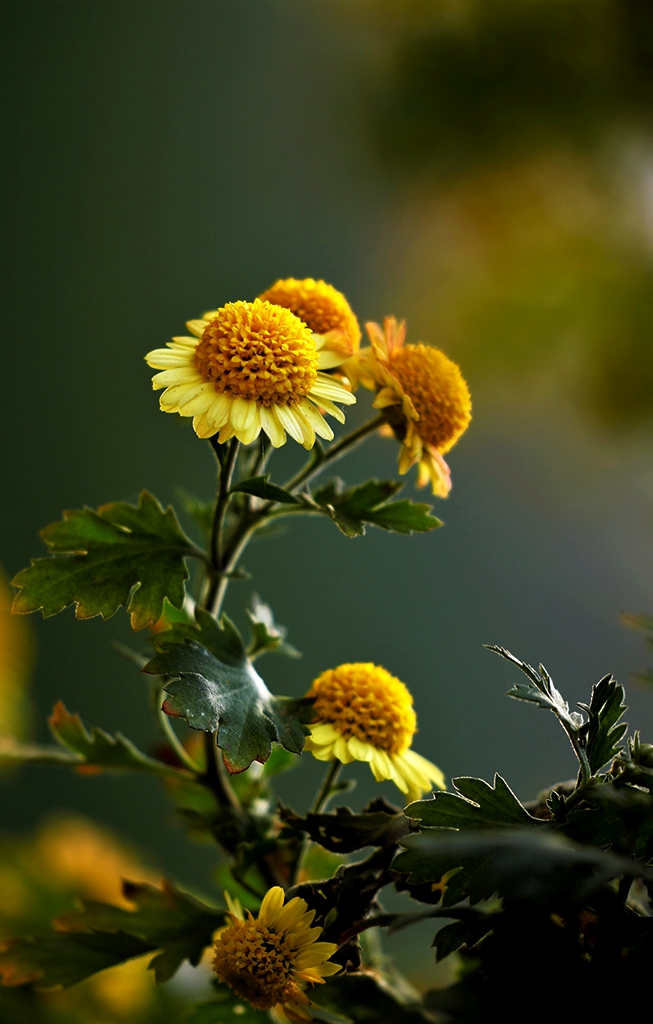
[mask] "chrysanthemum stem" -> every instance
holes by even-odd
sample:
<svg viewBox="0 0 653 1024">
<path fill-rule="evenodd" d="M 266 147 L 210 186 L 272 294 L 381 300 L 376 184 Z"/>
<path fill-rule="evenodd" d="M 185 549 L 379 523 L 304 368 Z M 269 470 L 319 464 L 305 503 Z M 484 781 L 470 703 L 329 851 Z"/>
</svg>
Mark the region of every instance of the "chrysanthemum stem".
<svg viewBox="0 0 653 1024">
<path fill-rule="evenodd" d="M 310 462 L 293 478 L 284 485 L 285 489 L 292 492 L 313 477 L 321 473 L 324 468 L 337 460 L 354 447 L 368 435 L 376 430 L 386 422 L 385 417 L 381 414 L 368 421 L 350 433 L 346 435 L 328 449 L 323 459 L 316 463 Z"/>
<path fill-rule="evenodd" d="M 206 765 L 202 781 L 214 794 L 220 803 L 230 807 L 236 818 L 245 823 L 247 819 L 242 806 L 231 786 L 225 777 L 225 770 L 216 745 L 216 737 L 214 733 L 207 732 L 203 734 Z"/>
<path fill-rule="evenodd" d="M 323 810 L 332 794 L 333 788 L 341 771 L 343 765 L 339 760 L 335 759 L 330 763 L 320 788 L 312 805 L 309 813 L 319 813 Z"/>
<path fill-rule="evenodd" d="M 227 570 L 222 533 L 225 515 L 229 497 L 229 492 L 239 449 L 239 442 L 235 437 L 230 442 L 225 456 L 221 458 L 218 452 L 216 438 L 210 438 L 220 466 L 218 488 L 211 530 L 210 549 L 212 569 L 204 605 L 217 617 L 219 615 L 226 590 L 226 582 L 224 574 Z"/>
<path fill-rule="evenodd" d="M 201 775 L 201 770 L 194 760 L 185 749 L 175 732 L 168 715 L 166 715 L 161 706 L 164 698 L 164 690 L 159 690 L 157 702 L 157 713 L 160 727 L 165 738 L 175 755 L 182 764 L 186 768 L 195 775 Z"/>
</svg>

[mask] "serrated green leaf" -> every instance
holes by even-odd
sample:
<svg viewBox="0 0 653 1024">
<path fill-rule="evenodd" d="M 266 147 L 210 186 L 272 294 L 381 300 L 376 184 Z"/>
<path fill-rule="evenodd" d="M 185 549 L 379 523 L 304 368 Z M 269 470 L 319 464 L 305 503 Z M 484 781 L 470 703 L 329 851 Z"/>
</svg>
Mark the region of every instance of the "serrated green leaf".
<svg viewBox="0 0 653 1024">
<path fill-rule="evenodd" d="M 236 643 L 230 650 L 230 663 L 226 662 L 212 650 L 193 641 L 187 640 L 183 643 L 172 643 L 144 667 L 143 672 L 173 678 L 163 687 L 169 695 L 163 707 L 167 714 L 185 719 L 191 728 L 216 733 L 226 767 L 231 772 L 242 772 L 255 760 L 265 762 L 269 756 L 272 742 L 277 741 L 291 752 L 300 753 L 303 748 L 306 729 L 302 722 L 312 718 L 311 702 L 272 695 L 244 652 L 237 658 L 235 653 Z M 156 638 L 159 645 L 165 633 Z M 221 636 L 218 642 L 218 649 L 223 641 Z"/>
<path fill-rule="evenodd" d="M 134 904 L 134 910 L 130 910 L 98 902 L 82 901 L 82 909 L 61 915 L 56 922 L 59 929 L 73 933 L 120 933 L 135 937 L 148 944 L 148 948 L 160 950 L 149 965 L 154 970 L 157 982 L 168 981 L 186 958 L 194 967 L 198 964 L 205 948 L 211 944 L 213 932 L 224 922 L 225 912 L 208 906 L 164 881 L 161 888 L 144 883 L 123 882 L 124 897 Z"/>
<path fill-rule="evenodd" d="M 392 868 L 407 875 L 412 885 L 439 881 L 446 872 L 459 869 L 447 884 L 442 900 L 443 906 L 450 907 L 466 899 L 473 903 L 490 898 L 496 893 L 505 898 L 542 904 L 559 897 L 580 903 L 610 880 L 620 876 L 653 878 L 653 870 L 634 860 L 570 841 L 546 828 L 506 828 L 499 830 L 456 831 L 448 829 L 432 829 L 403 839 L 401 845 L 407 849 L 394 858 Z"/>
<path fill-rule="evenodd" d="M 49 720 L 50 728 L 59 745 L 22 744 L 9 737 L 0 737 L 0 764 L 23 763 L 27 762 L 68 766 L 83 771 L 136 771 L 183 780 L 192 779 L 191 774 L 183 769 L 177 768 L 144 754 L 128 739 L 120 733 L 110 734 L 99 728 L 88 730 L 78 715 L 69 713 L 62 701 L 58 701 Z"/>
<path fill-rule="evenodd" d="M 451 916 L 459 919 L 438 930 L 432 944 L 436 951 L 436 962 L 440 962 L 452 953 L 462 948 L 471 949 L 493 929 L 493 914 L 482 911 L 470 907 L 447 911 Z"/>
<path fill-rule="evenodd" d="M 277 653 L 294 658 L 302 657 L 300 652 L 285 640 L 287 632 L 286 628 L 275 622 L 272 610 L 269 605 L 261 601 L 258 595 L 253 595 L 251 608 L 246 611 L 250 624 L 252 636 L 248 650 L 248 657 L 253 661 L 263 653 Z"/>
<path fill-rule="evenodd" d="M 339 807 L 332 813 L 317 814 L 309 812 L 304 818 L 288 807 L 280 806 L 279 812 L 281 820 L 292 828 L 305 832 L 312 840 L 330 851 L 344 854 L 370 846 L 388 846 L 399 842 L 414 829 L 404 813 L 379 800 L 371 803 L 361 814 L 354 814 L 348 807 Z"/>
<path fill-rule="evenodd" d="M 152 947 L 139 938 L 121 933 L 92 933 L 72 934 L 53 932 L 48 934 L 25 938 L 4 940 L 0 947 L 0 979 L 5 986 L 17 986 L 32 984 L 38 990 L 66 987 L 74 984 L 100 971 L 149 952 Z"/>
<path fill-rule="evenodd" d="M 302 504 L 301 500 L 285 489 L 269 481 L 269 474 L 254 477 L 241 481 L 232 487 L 232 492 L 240 492 L 260 498 L 267 501 L 271 501 L 286 504 Z"/>
<path fill-rule="evenodd" d="M 507 696 L 533 703 L 554 713 L 568 730 L 577 733 L 583 724 L 584 720 L 583 716 L 576 712 L 570 712 L 568 704 L 553 684 L 551 677 L 542 664 L 538 670 L 516 658 L 512 653 L 501 647 L 492 645 L 483 645 L 489 650 L 496 653 L 518 667 L 527 677 L 527 682 L 519 681 L 507 692 Z"/>
<path fill-rule="evenodd" d="M 314 502 L 327 513 L 346 536 L 352 537 L 364 534 L 366 524 L 371 524 L 387 530 L 406 534 L 429 531 L 442 525 L 440 520 L 430 515 L 431 506 L 412 502 L 407 499 L 395 502 L 388 501 L 403 485 L 396 481 L 378 481 L 372 480 L 351 489 L 343 490 L 340 480 L 332 480 L 315 491 L 312 496 Z"/>
<path fill-rule="evenodd" d="M 445 792 L 437 793 L 430 799 L 417 801 L 409 805 L 405 811 L 406 817 L 419 819 L 423 826 L 454 829 L 492 829 L 504 826 L 541 826 L 542 822 L 529 814 L 505 781 L 497 773 L 493 787 L 481 779 L 466 777 L 452 779 L 452 783 L 458 792 L 454 794 Z"/>
<path fill-rule="evenodd" d="M 82 909 L 62 914 L 55 923 L 57 931 L 34 937 L 6 940 L 0 953 L 0 976 L 6 986 L 33 983 L 37 990 L 71 985 L 101 970 L 152 951 L 159 951 L 149 965 L 159 983 L 168 980 L 186 958 L 196 966 L 206 947 L 211 944 L 213 931 L 224 922 L 225 911 L 210 908 L 165 882 L 160 889 L 144 883 L 123 882 L 123 894 L 134 906 L 133 910 L 91 901 L 82 901 Z"/>
<path fill-rule="evenodd" d="M 579 704 L 589 715 L 585 740 L 587 754 L 592 772 L 596 773 L 622 749 L 621 741 L 628 728 L 627 724 L 619 721 L 627 709 L 624 702 L 625 690 L 611 675 L 607 675 L 593 687 L 590 705 Z"/>
<path fill-rule="evenodd" d="M 176 607 L 183 605 L 185 581 L 188 577 L 184 558 L 199 553 L 181 530 L 172 507 L 165 510 L 153 496 L 144 491 L 137 506 L 121 502 L 105 506 L 95 511 L 89 508 L 65 512 L 64 519 L 45 528 L 41 535 L 52 552 L 50 557 L 34 560 L 30 567 L 21 571 L 12 582 L 20 589 L 14 601 L 14 612 L 27 613 L 41 609 L 45 617 L 53 615 L 74 604 L 76 617 L 84 619 L 100 615 L 107 619 L 122 605 L 127 606 L 133 628 L 137 631 L 160 618 L 165 597 Z"/>
<path fill-rule="evenodd" d="M 219 622 L 207 611 L 196 607 L 194 622 L 174 622 L 169 629 L 152 635 L 151 642 L 156 649 L 163 652 L 187 641 L 193 641 L 210 651 L 222 662 L 229 665 L 241 665 L 247 656 L 245 644 L 235 624 L 223 612 Z"/>
</svg>

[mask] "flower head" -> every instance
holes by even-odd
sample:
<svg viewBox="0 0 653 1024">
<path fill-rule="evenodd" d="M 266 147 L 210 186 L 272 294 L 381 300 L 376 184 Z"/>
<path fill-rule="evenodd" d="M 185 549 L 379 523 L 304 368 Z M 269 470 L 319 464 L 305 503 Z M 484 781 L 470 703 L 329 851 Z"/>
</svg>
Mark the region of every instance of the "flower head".
<svg viewBox="0 0 653 1024">
<path fill-rule="evenodd" d="M 371 348 L 363 350 L 346 364 L 346 373 L 354 385 L 360 383 L 377 392 L 373 407 L 382 409 L 388 424 L 402 445 L 399 462 L 399 473 L 405 473 L 413 464 L 419 464 L 418 482 L 421 486 L 430 480 L 434 495 L 446 498 L 451 486 L 449 469 L 442 456 L 453 446 L 466 429 L 471 419 L 471 399 L 467 385 L 457 365 L 438 349 L 422 344 L 405 346 L 405 323 L 388 316 L 384 322 L 384 330 L 377 323 L 367 323 L 366 328 L 371 341 Z"/>
<path fill-rule="evenodd" d="M 262 294 L 261 298 L 291 310 L 310 330 L 324 339 L 323 350 L 323 367 L 336 367 L 357 352 L 360 344 L 361 332 L 358 322 L 345 296 L 331 285 L 321 280 L 288 278 L 277 282 Z"/>
<path fill-rule="evenodd" d="M 315 335 L 288 309 L 257 299 L 250 303 L 241 301 L 228 304 L 186 324 L 193 337 L 176 337 L 165 348 L 152 351 L 145 358 L 150 366 L 162 371 L 153 377 L 153 389 L 165 389 L 160 400 L 161 410 L 193 417 L 193 426 L 199 437 L 206 438 L 218 433 L 221 444 L 234 436 L 246 444 L 251 443 L 263 430 L 276 448 L 286 443 L 286 433 L 307 448 L 313 447 L 316 434 L 329 441 L 334 436 L 320 409 L 344 423 L 344 414 L 334 403 L 351 404 L 356 400 L 340 383 L 320 371 L 322 338 Z"/>
<path fill-rule="evenodd" d="M 308 1008 L 310 1001 L 302 988 L 302 982 L 323 983 L 325 978 L 339 972 L 340 966 L 328 960 L 337 948 L 336 944 L 317 941 L 323 929 L 311 926 L 316 911 L 308 911 L 307 902 L 297 896 L 284 904 L 284 891 L 278 886 L 269 890 L 263 900 L 257 920 L 248 911 L 246 917 L 239 903 L 227 896 L 231 922 L 219 931 L 215 942 L 213 968 L 220 981 L 230 986 L 239 997 L 247 1001 L 257 1010 L 277 1010 L 277 1016 L 294 1022 L 312 1020 Z"/>
<path fill-rule="evenodd" d="M 314 710 L 318 718 L 306 740 L 306 747 L 317 759 L 326 761 L 336 759 L 346 764 L 355 760 L 368 762 L 377 781 L 392 780 L 406 796 L 409 802 L 417 799 L 434 784 L 441 789 L 446 788 L 441 770 L 411 749 L 410 745 L 416 729 L 416 717 L 411 696 L 405 684 L 384 669 L 371 663 L 350 663 L 324 672 L 315 681 L 307 696 L 315 698 Z"/>
</svg>

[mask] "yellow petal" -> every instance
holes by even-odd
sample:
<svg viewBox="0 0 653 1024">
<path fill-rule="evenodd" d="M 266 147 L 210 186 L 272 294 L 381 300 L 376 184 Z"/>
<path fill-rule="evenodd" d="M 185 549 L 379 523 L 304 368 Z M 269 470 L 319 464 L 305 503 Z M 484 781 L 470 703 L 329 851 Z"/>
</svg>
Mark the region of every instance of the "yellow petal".
<svg viewBox="0 0 653 1024">
<path fill-rule="evenodd" d="M 332 440 L 334 436 L 333 430 L 327 423 L 317 408 L 307 399 L 304 399 L 298 404 L 303 414 L 310 423 L 315 433 L 324 439 L 328 440 Z"/>
<path fill-rule="evenodd" d="M 284 903 L 284 891 L 280 886 L 276 886 L 268 890 L 262 902 L 258 916 L 258 920 L 268 925 L 275 923 Z"/>
<path fill-rule="evenodd" d="M 309 396 L 319 407 L 332 416 L 339 422 L 344 424 L 345 420 L 344 412 L 335 405 L 328 399 L 322 396 L 319 397 L 314 395 L 311 390 Z"/>
<path fill-rule="evenodd" d="M 278 448 L 285 444 L 286 440 L 286 434 L 276 414 L 276 410 L 274 406 L 266 407 L 261 405 L 260 412 L 261 426 L 269 438 L 273 447 Z"/>
<path fill-rule="evenodd" d="M 298 444 L 304 444 L 304 435 L 300 424 L 296 419 L 289 406 L 285 405 L 278 405 L 274 408 L 281 424 L 287 432 Z"/>
<path fill-rule="evenodd" d="M 355 760 L 366 762 L 371 762 L 374 756 L 374 747 L 369 743 L 364 742 L 357 737 L 351 737 L 348 741 L 350 751 Z"/>
<path fill-rule="evenodd" d="M 203 382 L 203 379 L 194 366 L 185 365 L 179 366 L 158 373 L 152 378 L 153 386 L 156 389 L 173 385 L 192 382 Z"/>
</svg>

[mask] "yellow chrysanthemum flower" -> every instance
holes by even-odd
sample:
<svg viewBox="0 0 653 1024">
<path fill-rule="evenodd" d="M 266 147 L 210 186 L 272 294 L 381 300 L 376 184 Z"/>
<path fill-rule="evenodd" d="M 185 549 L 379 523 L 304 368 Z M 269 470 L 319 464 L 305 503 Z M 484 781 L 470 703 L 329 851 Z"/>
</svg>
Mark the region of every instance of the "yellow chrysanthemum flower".
<svg viewBox="0 0 653 1024">
<path fill-rule="evenodd" d="M 411 696 L 405 684 L 384 669 L 371 663 L 349 663 L 325 672 L 315 680 L 307 696 L 315 698 L 314 709 L 319 721 L 312 726 L 305 745 L 318 760 L 327 761 L 336 759 L 346 764 L 355 760 L 368 762 L 377 781 L 392 780 L 411 803 L 434 785 L 441 789 L 446 789 L 443 772 L 409 747 L 416 730 L 416 717 Z"/>
<path fill-rule="evenodd" d="M 268 891 L 262 902 L 257 920 L 248 911 L 246 917 L 238 901 L 225 893 L 232 921 L 218 932 L 214 949 L 213 968 L 220 981 L 230 986 L 238 997 L 247 1001 L 257 1010 L 274 1010 L 277 1019 L 295 1022 L 310 1021 L 309 998 L 303 990 L 302 982 L 323 983 L 325 978 L 339 972 L 340 966 L 328 960 L 337 949 L 337 944 L 317 941 L 322 932 L 320 927 L 311 928 L 316 911 L 308 911 L 306 900 L 296 897 L 285 903 L 283 889 L 277 886 Z"/>
<path fill-rule="evenodd" d="M 288 309 L 257 299 L 252 303 L 240 301 L 228 304 L 186 324 L 193 337 L 175 337 L 166 348 L 152 351 L 145 358 L 150 366 L 163 371 L 153 377 L 154 390 L 165 388 L 160 400 L 161 410 L 191 417 L 198 437 L 207 438 L 219 433 L 220 444 L 235 436 L 244 444 L 252 443 L 264 430 L 275 448 L 284 445 L 287 434 L 309 450 L 314 444 L 316 434 L 327 440 L 333 439 L 333 432 L 323 417 L 321 409 L 344 423 L 344 413 L 333 403 L 352 404 L 356 399 L 337 381 L 320 371 L 322 338 L 314 334 Z"/>
<path fill-rule="evenodd" d="M 450 471 L 443 457 L 465 431 L 471 419 L 471 399 L 467 385 L 457 365 L 438 349 L 422 344 L 404 346 L 405 322 L 400 323 L 393 317 L 386 317 L 383 331 L 377 323 L 367 323 L 366 328 L 371 341 L 371 348 L 363 350 L 346 364 L 345 372 L 355 388 L 359 382 L 377 393 L 373 406 L 382 410 L 389 426 L 402 444 L 399 461 L 399 471 L 402 475 L 414 464 L 419 465 L 418 485 L 422 486 L 430 480 L 434 495 L 445 498 L 451 489 Z"/>
<path fill-rule="evenodd" d="M 361 338 L 361 331 L 357 319 L 345 297 L 342 293 L 322 280 L 288 278 L 277 282 L 259 297 L 289 309 L 304 322 L 311 331 L 323 338 L 322 356 L 324 369 L 338 366 L 358 351 Z"/>
</svg>

